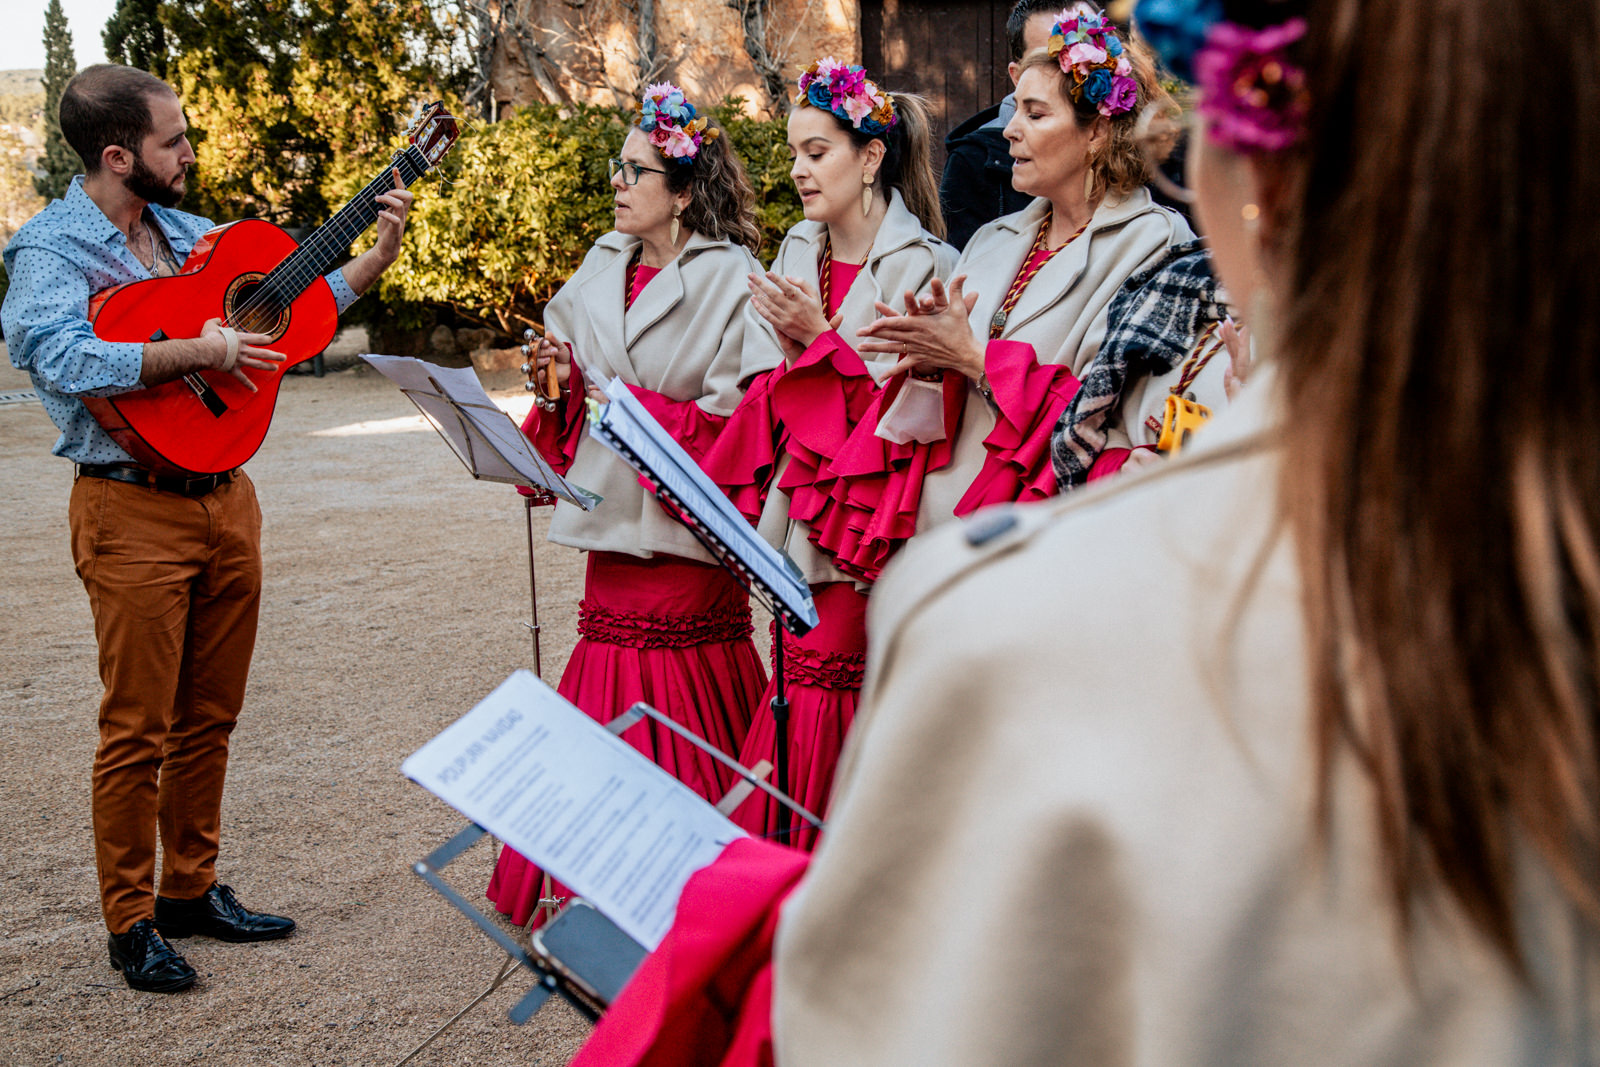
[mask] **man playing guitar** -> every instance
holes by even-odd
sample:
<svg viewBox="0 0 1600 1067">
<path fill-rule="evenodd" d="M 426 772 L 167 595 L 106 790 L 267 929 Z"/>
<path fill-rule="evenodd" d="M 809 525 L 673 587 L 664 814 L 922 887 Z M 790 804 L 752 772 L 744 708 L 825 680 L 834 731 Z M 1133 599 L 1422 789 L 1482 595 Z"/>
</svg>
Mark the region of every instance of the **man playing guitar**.
<svg viewBox="0 0 1600 1067">
<path fill-rule="evenodd" d="M 112 286 L 176 273 L 212 222 L 176 210 L 194 157 L 180 101 L 165 82 L 134 68 L 104 63 L 82 70 L 66 87 L 59 107 L 62 132 L 84 162 L 86 173 L 21 229 L 3 253 L 11 284 L 0 314 L 12 364 L 28 371 L 48 414 L 63 432 L 52 451 L 77 464 L 69 511 L 73 557 L 93 612 L 104 692 L 91 790 L 96 857 L 111 963 L 134 989 L 169 992 L 194 984 L 196 973 L 165 938 L 204 935 L 228 941 L 271 940 L 293 932 L 293 920 L 249 911 L 215 875 L 228 739 L 241 706 L 256 633 L 261 584 L 260 514 L 252 484 L 240 469 L 187 478 L 141 468 L 97 423 L 82 401 L 158 385 L 203 370 L 226 371 L 255 391 L 246 370 L 274 372 L 282 361 L 266 334 L 238 332 L 211 318 L 196 337 L 121 343 L 98 339 L 89 319 L 89 298 Z M 396 188 L 380 194 L 376 246 L 325 278 L 341 312 L 397 258 L 411 197 L 396 176 Z M 163 858 L 160 896 L 153 886 L 158 826 Z"/>
</svg>

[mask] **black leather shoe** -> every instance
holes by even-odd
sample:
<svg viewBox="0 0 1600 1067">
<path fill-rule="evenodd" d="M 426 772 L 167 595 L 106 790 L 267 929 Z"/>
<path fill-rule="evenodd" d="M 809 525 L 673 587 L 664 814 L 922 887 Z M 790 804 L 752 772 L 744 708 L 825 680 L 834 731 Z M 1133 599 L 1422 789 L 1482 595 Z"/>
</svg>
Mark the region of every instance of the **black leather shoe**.
<svg viewBox="0 0 1600 1067">
<path fill-rule="evenodd" d="M 128 986 L 136 990 L 158 992 L 174 992 L 190 987 L 196 980 L 196 972 L 167 942 L 151 920 L 139 920 L 124 934 L 111 934 L 108 939 L 111 967 L 121 972 Z"/>
<path fill-rule="evenodd" d="M 214 884 L 205 894 L 190 901 L 157 897 L 155 907 L 155 923 L 166 937 L 182 938 L 194 935 L 205 936 L 228 942 L 254 942 L 278 939 L 288 936 L 295 928 L 295 922 L 289 918 L 249 911 L 238 902 L 231 889 L 225 885 Z"/>
</svg>

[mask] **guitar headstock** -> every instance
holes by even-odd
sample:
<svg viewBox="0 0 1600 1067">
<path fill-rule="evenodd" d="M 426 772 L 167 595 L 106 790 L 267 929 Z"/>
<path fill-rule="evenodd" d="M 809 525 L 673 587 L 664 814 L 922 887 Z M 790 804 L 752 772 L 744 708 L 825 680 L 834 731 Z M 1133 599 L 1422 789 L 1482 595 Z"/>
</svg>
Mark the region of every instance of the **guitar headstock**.
<svg viewBox="0 0 1600 1067">
<path fill-rule="evenodd" d="M 459 137 L 458 124 L 439 101 L 424 105 L 419 105 L 406 130 L 406 138 L 422 153 L 430 168 L 435 167 Z"/>
</svg>

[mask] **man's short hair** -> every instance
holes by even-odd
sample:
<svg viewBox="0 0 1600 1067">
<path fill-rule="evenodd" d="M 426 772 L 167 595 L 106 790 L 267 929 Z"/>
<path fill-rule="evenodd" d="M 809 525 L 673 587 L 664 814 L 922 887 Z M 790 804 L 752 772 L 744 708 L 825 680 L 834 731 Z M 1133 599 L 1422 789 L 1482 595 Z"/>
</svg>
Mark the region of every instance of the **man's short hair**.
<svg viewBox="0 0 1600 1067">
<path fill-rule="evenodd" d="M 116 145 L 138 154 L 143 141 L 153 127 L 150 101 L 153 96 L 175 93 L 164 81 L 138 68 L 115 64 L 95 64 L 81 71 L 70 80 L 63 92 L 59 109 L 59 121 L 64 137 L 81 158 L 87 175 L 100 170 L 102 153 L 107 146 Z"/>
<path fill-rule="evenodd" d="M 1069 0 L 1016 0 L 1005 23 L 1011 61 L 1020 62 L 1023 57 L 1025 46 L 1024 34 L 1027 23 L 1034 16 L 1040 14 L 1054 15 L 1070 5 Z"/>
</svg>

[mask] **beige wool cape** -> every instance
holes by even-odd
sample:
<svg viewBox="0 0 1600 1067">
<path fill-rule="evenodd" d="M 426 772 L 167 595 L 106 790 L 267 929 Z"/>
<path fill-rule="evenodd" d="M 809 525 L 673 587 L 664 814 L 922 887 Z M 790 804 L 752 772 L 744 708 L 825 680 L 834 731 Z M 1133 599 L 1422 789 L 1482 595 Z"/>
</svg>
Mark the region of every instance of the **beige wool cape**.
<svg viewBox="0 0 1600 1067">
<path fill-rule="evenodd" d="M 1107 329 L 1107 311 L 1112 298 L 1129 277 L 1155 262 L 1170 245 L 1194 239 L 1183 217 L 1154 203 L 1143 187 L 1123 199 L 1106 198 L 1095 210 L 1085 232 L 1055 255 L 1034 277 L 1014 307 L 999 338 L 1032 344 L 1040 364 L 1064 365 L 1080 376 L 1098 351 Z M 1050 204 L 1042 197 L 1020 212 L 998 219 L 979 230 L 968 243 L 951 276 L 966 275 L 965 294 L 979 297 L 968 319 L 980 344 L 989 341 L 990 322 L 1023 264 Z M 996 426 L 995 412 L 971 382 L 951 463 L 925 478 L 916 529 L 926 531 L 952 519 L 955 507 L 984 463 L 984 440 Z M 1112 446 L 1128 447 L 1128 441 L 1112 440 Z"/>
<path fill-rule="evenodd" d="M 820 849 L 782 916 L 775 947 L 774 1035 L 780 1067 L 1033 1065 L 1115 1067 L 1293 1065 L 1481 1065 L 1593 1063 L 1600 1059 L 1600 949 L 1536 862 L 1522 865 L 1519 904 L 1533 983 L 1524 987 L 1443 898 L 1419 903 L 1410 948 L 1402 948 L 1378 863 L 1368 789 L 1346 757 L 1336 773 L 1331 841 L 1318 845 L 1312 809 L 1313 768 L 1299 574 L 1277 508 L 1270 380 L 1258 380 L 1171 465 L 1063 500 L 991 510 L 913 542 L 884 576 L 871 600 L 868 678 Z"/>
<path fill-rule="evenodd" d="M 546 327 L 550 335 L 568 343 L 591 384 L 590 369 L 681 401 L 694 401 L 710 413 L 727 415 L 738 402 L 744 366 L 767 370 L 782 360 L 776 351 L 765 366 L 745 353 L 747 276 L 761 266 L 744 246 L 693 233 L 680 254 L 646 285 L 631 308 L 626 306 L 627 267 L 641 241 L 613 230 L 596 241 L 580 267 L 546 307 Z M 548 536 L 551 541 L 581 549 L 610 551 L 645 557 L 661 552 L 702 562 L 714 562 L 688 529 L 665 513 L 639 482 L 636 472 L 604 446 L 583 435 L 567 479 L 604 497 L 602 503 L 587 513 L 565 502 L 558 503 Z"/>
</svg>

